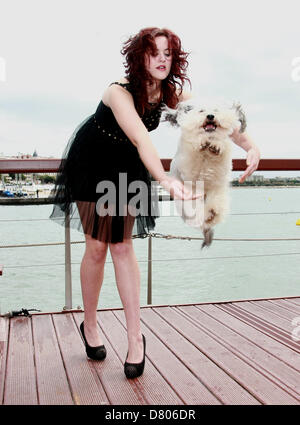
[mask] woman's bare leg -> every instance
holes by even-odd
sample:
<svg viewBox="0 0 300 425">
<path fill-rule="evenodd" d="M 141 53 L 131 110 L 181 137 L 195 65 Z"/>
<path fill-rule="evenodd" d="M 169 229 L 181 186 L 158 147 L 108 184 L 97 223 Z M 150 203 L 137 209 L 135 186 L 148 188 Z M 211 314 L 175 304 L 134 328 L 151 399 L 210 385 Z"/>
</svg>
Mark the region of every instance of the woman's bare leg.
<svg viewBox="0 0 300 425">
<path fill-rule="evenodd" d="M 104 268 L 107 252 L 108 244 L 97 240 L 88 235 L 85 235 L 86 239 L 86 249 L 81 263 L 80 274 L 82 294 L 84 309 L 84 327 L 85 335 L 89 345 L 92 347 L 102 345 L 103 343 L 99 334 L 99 330 L 97 324 L 97 308 L 100 290 L 102 285 L 104 274 Z"/>
<path fill-rule="evenodd" d="M 130 239 L 126 239 L 121 243 L 109 244 L 111 254 L 114 266 L 117 286 L 118 290 L 124 309 L 127 327 L 128 349 L 128 356 L 127 361 L 130 363 L 138 363 L 142 361 L 143 357 L 143 343 L 140 324 L 140 273 L 131 238 Z"/>
</svg>

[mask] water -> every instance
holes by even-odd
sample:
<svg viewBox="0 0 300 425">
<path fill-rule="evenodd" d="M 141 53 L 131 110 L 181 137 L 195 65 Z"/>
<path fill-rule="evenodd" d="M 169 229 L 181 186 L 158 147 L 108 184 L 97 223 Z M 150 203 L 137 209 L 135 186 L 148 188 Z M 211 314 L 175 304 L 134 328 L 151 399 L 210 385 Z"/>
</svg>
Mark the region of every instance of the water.
<svg viewBox="0 0 300 425">
<path fill-rule="evenodd" d="M 230 241 L 214 241 L 209 249 L 201 250 L 201 241 L 170 240 L 153 238 L 152 303 L 157 304 L 196 303 L 254 298 L 296 296 L 300 296 L 300 241 L 266 241 L 262 242 Z M 45 311 L 60 311 L 64 305 L 64 246 L 38 247 L 0 249 L 0 263 L 4 265 L 4 274 L 0 278 L 0 303 L 1 313 L 22 308 L 35 308 Z M 232 188 L 231 193 L 231 214 L 224 223 L 218 225 L 215 230 L 215 238 L 300 238 L 300 226 L 296 226 L 296 220 L 300 218 L 300 188 Z M 64 228 L 48 220 L 52 205 L 43 206 L 0 206 L 0 245 L 57 242 L 64 242 Z M 103 284 L 100 295 L 98 308 L 121 307 L 115 281 L 114 271 L 110 255 L 108 254 Z M 170 218 L 164 216 L 157 220 L 155 232 L 183 236 L 201 236 L 197 231 L 184 224 L 181 219 L 173 214 Z M 141 273 L 141 305 L 147 305 L 147 257 L 148 239 L 135 239 L 134 243 Z M 84 244 L 72 245 L 72 263 L 73 307 L 82 306 L 79 273 Z M 72 229 L 71 236 L 73 241 L 83 240 L 82 234 Z M 173 203 L 164 203 L 164 210 L 172 210 Z M 282 212 L 293 212 L 288 214 L 273 214 Z M 41 221 L 30 221 L 34 218 Z"/>
</svg>

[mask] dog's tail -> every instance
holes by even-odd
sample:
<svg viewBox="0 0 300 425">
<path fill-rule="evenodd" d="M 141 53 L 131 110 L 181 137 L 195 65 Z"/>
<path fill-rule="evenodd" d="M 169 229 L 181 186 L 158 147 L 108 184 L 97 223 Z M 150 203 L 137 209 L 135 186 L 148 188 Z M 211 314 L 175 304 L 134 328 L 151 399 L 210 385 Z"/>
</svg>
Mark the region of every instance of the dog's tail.
<svg viewBox="0 0 300 425">
<path fill-rule="evenodd" d="M 204 239 L 201 248 L 202 250 L 206 245 L 207 247 L 211 245 L 213 239 L 213 235 L 214 233 L 212 228 L 205 228 L 204 230 L 203 228 L 203 233 Z"/>
</svg>

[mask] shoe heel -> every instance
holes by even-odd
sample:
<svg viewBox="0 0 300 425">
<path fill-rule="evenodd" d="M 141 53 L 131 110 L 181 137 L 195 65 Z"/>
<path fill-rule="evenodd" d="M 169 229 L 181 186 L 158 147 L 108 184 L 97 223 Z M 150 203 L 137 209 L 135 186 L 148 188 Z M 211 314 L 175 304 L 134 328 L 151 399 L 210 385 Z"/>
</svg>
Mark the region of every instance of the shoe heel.
<svg viewBox="0 0 300 425">
<path fill-rule="evenodd" d="M 86 353 L 89 358 L 95 360 L 104 360 L 106 356 L 106 349 L 104 345 L 102 345 L 94 347 L 89 346 L 89 345 L 87 342 L 84 331 L 84 322 L 82 322 L 80 326 L 80 330 L 85 344 Z"/>
<path fill-rule="evenodd" d="M 144 335 L 142 335 L 143 339 L 143 345 L 144 351 L 143 358 L 142 362 L 138 363 L 129 363 L 125 360 L 124 367 L 124 371 L 125 375 L 128 379 L 132 379 L 140 376 L 143 374 L 145 363 L 146 340 Z M 126 360 L 128 356 L 128 352 L 127 355 Z"/>
</svg>

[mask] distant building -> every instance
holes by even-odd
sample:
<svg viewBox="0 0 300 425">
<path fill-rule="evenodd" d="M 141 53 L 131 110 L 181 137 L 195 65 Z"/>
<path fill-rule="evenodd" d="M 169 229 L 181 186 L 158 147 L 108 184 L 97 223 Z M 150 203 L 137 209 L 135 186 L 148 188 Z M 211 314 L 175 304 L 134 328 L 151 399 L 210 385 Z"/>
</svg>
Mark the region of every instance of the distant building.
<svg viewBox="0 0 300 425">
<path fill-rule="evenodd" d="M 252 175 L 248 177 L 247 176 L 247 181 L 250 182 L 263 182 L 264 180 L 264 176 L 262 175 L 256 175 L 254 174 Z M 240 176 L 241 178 L 241 175 Z"/>
</svg>

